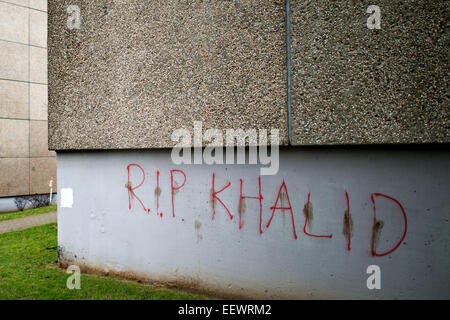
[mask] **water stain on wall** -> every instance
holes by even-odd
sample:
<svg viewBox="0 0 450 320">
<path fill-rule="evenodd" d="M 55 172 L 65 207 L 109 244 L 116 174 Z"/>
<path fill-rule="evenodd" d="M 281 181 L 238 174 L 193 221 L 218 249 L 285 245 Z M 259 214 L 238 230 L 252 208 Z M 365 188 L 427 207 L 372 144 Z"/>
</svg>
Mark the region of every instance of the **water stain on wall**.
<svg viewBox="0 0 450 320">
<path fill-rule="evenodd" d="M 125 184 L 125 187 L 128 191 L 129 196 L 131 201 L 134 202 L 134 194 L 133 189 L 131 183 L 132 182 L 129 182 Z"/>
<path fill-rule="evenodd" d="M 197 243 L 203 239 L 202 235 L 200 234 L 200 230 L 202 225 L 201 224 L 198 220 L 195 220 L 194 225 L 195 231 L 196 229 L 197 239 Z"/>
<path fill-rule="evenodd" d="M 348 237 L 352 237 L 353 233 L 353 220 L 348 210 L 345 210 L 345 212 L 343 218 L 343 226 L 342 233 L 348 240 Z"/>
<path fill-rule="evenodd" d="M 241 198 L 239 202 L 238 208 L 238 212 L 241 217 L 243 217 L 244 214 L 246 209 L 246 205 L 245 198 Z"/>
<path fill-rule="evenodd" d="M 307 225 L 310 231 L 312 230 L 313 213 L 313 209 L 312 204 L 310 201 L 309 203 L 307 202 L 304 207 L 303 212 L 304 215 L 306 219 L 307 223 Z"/>
<path fill-rule="evenodd" d="M 214 191 L 212 187 L 210 190 L 210 204 L 211 210 L 214 210 L 215 206 L 215 202 Z"/>
<path fill-rule="evenodd" d="M 286 208 L 287 198 L 285 191 L 283 190 L 280 195 L 280 204 L 281 208 L 283 208 L 281 211 L 282 215 L 282 220 L 283 228 L 285 227 L 286 223 L 286 210 L 284 208 Z"/>
<path fill-rule="evenodd" d="M 384 225 L 384 222 L 380 220 L 377 220 L 373 227 L 373 250 L 376 250 L 378 244 L 382 229 Z"/>
<path fill-rule="evenodd" d="M 179 186 L 177 182 L 175 180 L 173 183 L 173 187 L 172 194 L 175 195 L 179 192 L 178 188 Z"/>
<path fill-rule="evenodd" d="M 156 187 L 154 192 L 155 196 L 155 200 L 158 204 L 159 203 L 159 199 L 162 191 L 160 187 Z"/>
</svg>

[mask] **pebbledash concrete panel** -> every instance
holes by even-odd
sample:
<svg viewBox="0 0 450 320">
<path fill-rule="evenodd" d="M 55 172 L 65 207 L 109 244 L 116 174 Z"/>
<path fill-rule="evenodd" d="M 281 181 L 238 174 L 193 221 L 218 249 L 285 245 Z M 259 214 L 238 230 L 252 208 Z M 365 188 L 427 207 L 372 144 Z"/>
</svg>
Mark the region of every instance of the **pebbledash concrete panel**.
<svg viewBox="0 0 450 320">
<path fill-rule="evenodd" d="M 372 148 L 344 150 L 295 148 L 281 148 L 280 153 L 280 171 L 274 176 L 261 176 L 258 165 L 172 165 L 170 149 L 161 150 L 58 152 L 58 241 L 60 263 L 77 265 L 111 274 L 120 274 L 225 294 L 251 298 L 428 299 L 450 299 L 449 204 L 450 155 L 449 151 L 376 149 Z M 380 266 L 381 290 L 368 290 L 367 281 L 373 271 L 367 272 L 368 266 Z"/>
<path fill-rule="evenodd" d="M 203 128 L 279 129 L 282 143 L 287 143 L 285 12 L 285 1 L 181 1 L 177 0 L 159 1 L 118 0 L 110 1 L 72 1 L 50 0 L 48 4 L 49 88 L 49 147 L 54 150 L 75 149 L 115 149 L 172 147 L 175 143 L 171 139 L 172 131 L 181 128 L 191 129 L 194 121 L 203 121 Z M 68 5 L 79 5 L 81 22 L 80 29 L 68 27 Z"/>
<path fill-rule="evenodd" d="M 391 0 L 363 1 L 350 1 L 346 0 L 324 1 L 291 0 L 292 97 L 292 142 L 296 145 L 411 143 L 422 143 L 449 142 L 449 103 L 448 99 L 449 51 L 448 15 L 450 2 L 442 0 L 395 1 Z M 380 10 L 380 29 L 368 29 L 367 20 L 376 13 L 368 9 L 370 5 L 377 5 Z"/>
</svg>

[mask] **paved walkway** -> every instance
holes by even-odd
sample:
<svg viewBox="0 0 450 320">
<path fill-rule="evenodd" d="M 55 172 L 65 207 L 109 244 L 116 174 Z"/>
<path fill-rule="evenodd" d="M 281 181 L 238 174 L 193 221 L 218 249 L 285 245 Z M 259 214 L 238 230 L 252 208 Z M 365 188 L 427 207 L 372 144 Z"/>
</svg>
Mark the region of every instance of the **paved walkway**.
<svg viewBox="0 0 450 320">
<path fill-rule="evenodd" d="M 57 211 L 52 212 L 21 218 L 14 219 L 0 222 L 0 234 L 5 233 L 21 230 L 37 226 L 55 222 L 57 221 Z"/>
</svg>

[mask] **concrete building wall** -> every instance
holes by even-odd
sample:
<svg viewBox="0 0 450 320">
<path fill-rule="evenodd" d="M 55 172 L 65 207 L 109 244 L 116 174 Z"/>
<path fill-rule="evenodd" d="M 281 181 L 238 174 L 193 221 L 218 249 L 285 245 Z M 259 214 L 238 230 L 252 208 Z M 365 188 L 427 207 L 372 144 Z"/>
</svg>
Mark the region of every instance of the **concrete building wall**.
<svg viewBox="0 0 450 320">
<path fill-rule="evenodd" d="M 193 121 L 202 121 L 205 128 L 280 129 L 281 145 L 287 145 L 290 130 L 291 145 L 449 143 L 448 80 L 448 30 L 446 21 L 449 4 L 444 0 L 393 1 L 383 0 L 376 2 L 380 9 L 381 29 L 368 29 L 367 22 L 372 14 L 367 12 L 372 1 L 317 1 L 291 0 L 289 13 L 290 57 L 286 52 L 286 18 L 285 1 L 136 1 L 70 1 L 50 0 L 49 5 L 50 83 L 50 148 L 56 150 L 160 148 L 173 146 L 170 136 L 175 129 L 192 127 Z M 67 28 L 68 5 L 80 6 L 80 29 Z M 287 91 L 288 70 L 290 74 L 290 95 Z"/>
<path fill-rule="evenodd" d="M 448 16 L 450 5 L 448 1 L 434 0 L 403 1 L 399 0 L 355 1 L 342 0 L 332 1 L 318 1 L 292 0 L 291 34 L 292 60 L 292 141 L 295 145 L 358 144 L 441 143 L 450 141 L 448 100 L 449 50 Z M 374 11 L 368 10 L 371 5 L 377 5 L 380 11 L 380 29 L 368 29 L 367 24 Z"/>
<path fill-rule="evenodd" d="M 280 172 L 275 176 L 261 176 L 261 223 L 259 199 L 247 198 L 240 204 L 240 179 L 244 180 L 241 195 L 258 197 L 259 166 L 239 165 L 192 165 L 176 166 L 171 163 L 169 150 L 86 152 L 58 152 L 58 242 L 61 262 L 93 268 L 111 274 L 118 273 L 231 295 L 253 298 L 428 299 L 450 299 L 450 275 L 449 228 L 450 210 L 448 182 L 450 178 L 450 155 L 449 151 L 374 149 L 282 149 L 280 155 Z M 381 290 L 369 290 L 365 284 L 369 275 L 366 271 L 369 265 L 378 265 L 381 270 Z M 374 246 L 376 254 L 382 255 L 399 245 L 397 249 L 385 256 L 373 256 L 371 248 L 374 208 L 371 196 L 375 202 L 377 224 Z M 312 237 L 304 232 L 306 206 L 313 210 L 310 226 L 306 226 L 306 232 L 315 235 L 332 235 L 331 239 Z M 219 191 L 230 182 L 230 186 L 216 195 L 232 214 L 233 220 L 218 199 L 212 204 L 213 173 L 215 177 L 214 191 Z M 136 188 L 130 198 L 127 185 Z M 276 210 L 272 219 L 273 206 L 286 210 Z M 347 210 L 352 220 L 345 218 Z M 278 194 L 284 180 L 286 185 Z"/>
<path fill-rule="evenodd" d="M 57 0 L 49 2 L 49 76 L 51 85 L 49 91 L 50 148 L 54 150 L 75 149 L 113 149 L 167 147 L 175 145 L 170 138 L 175 128 L 190 128 L 193 121 L 204 121 L 204 128 L 276 128 L 280 130 L 282 143 L 287 141 L 286 90 L 284 12 L 284 2 L 270 0 L 256 1 L 157 1 L 121 0 L 84 1 Z M 79 5 L 81 24 L 80 29 L 67 28 L 68 5 Z"/>
<path fill-rule="evenodd" d="M 0 1 L 0 155 L 0 197 L 5 197 L 35 194 L 44 194 L 49 192 L 48 181 L 52 176 L 56 184 L 56 152 L 48 150 L 47 87 L 47 2 L 40 0 L 23 0 L 19 1 Z"/>
<path fill-rule="evenodd" d="M 448 75 L 447 24 L 448 1 L 381 1 L 381 29 L 367 28 L 369 1 L 290 1 L 290 12 L 285 10 L 286 1 L 159 1 L 117 0 L 85 1 L 49 0 L 49 147 L 58 152 L 59 201 L 58 212 L 59 261 L 113 273 L 173 283 L 234 296 L 280 298 L 449 298 L 448 203 L 449 154 L 441 145 L 449 142 L 447 82 Z M 175 129 L 192 129 L 193 121 L 202 121 L 204 129 L 280 129 L 282 149 L 278 174 L 261 178 L 263 200 L 260 213 L 259 200 L 248 198 L 239 202 L 240 178 L 246 195 L 257 196 L 259 165 L 174 165 L 170 156 L 171 134 Z M 366 269 L 371 265 L 381 266 L 382 290 L 368 290 Z M 409 149 L 375 146 L 358 149 L 347 145 L 400 144 L 413 144 Z M 69 5 L 78 5 L 80 28 L 73 28 L 73 10 L 67 11 Z M 227 186 L 215 201 L 211 201 L 214 175 L 217 191 Z M 323 146 L 332 144 L 343 145 L 338 150 Z M 417 144 L 431 144 L 427 150 Z M 311 220 L 305 225 L 305 213 Z"/>
</svg>

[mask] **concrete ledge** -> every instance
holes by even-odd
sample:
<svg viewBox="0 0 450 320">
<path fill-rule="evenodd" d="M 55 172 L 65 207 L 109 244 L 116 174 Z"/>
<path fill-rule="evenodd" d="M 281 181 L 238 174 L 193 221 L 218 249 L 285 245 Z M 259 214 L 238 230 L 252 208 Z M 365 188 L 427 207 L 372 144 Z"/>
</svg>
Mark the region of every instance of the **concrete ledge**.
<svg viewBox="0 0 450 320">
<path fill-rule="evenodd" d="M 371 149 L 355 150 L 339 149 L 283 148 L 280 152 L 280 169 L 277 175 L 261 177 L 261 202 L 254 198 L 240 199 L 240 182 L 242 178 L 242 196 L 257 197 L 259 192 L 260 165 L 173 165 L 170 160 L 170 150 L 73 152 L 58 153 L 59 186 L 58 221 L 58 244 L 62 260 L 100 270 L 171 283 L 187 283 L 196 288 L 210 288 L 213 292 L 250 297 L 312 299 L 416 299 L 449 298 L 450 277 L 447 271 L 450 264 L 448 248 L 450 213 L 448 199 L 450 152 L 443 150 L 413 150 Z M 368 290 L 366 268 L 371 265 L 379 265 L 382 271 L 382 290 Z M 375 210 L 377 224 L 384 227 L 374 227 Z"/>
</svg>

